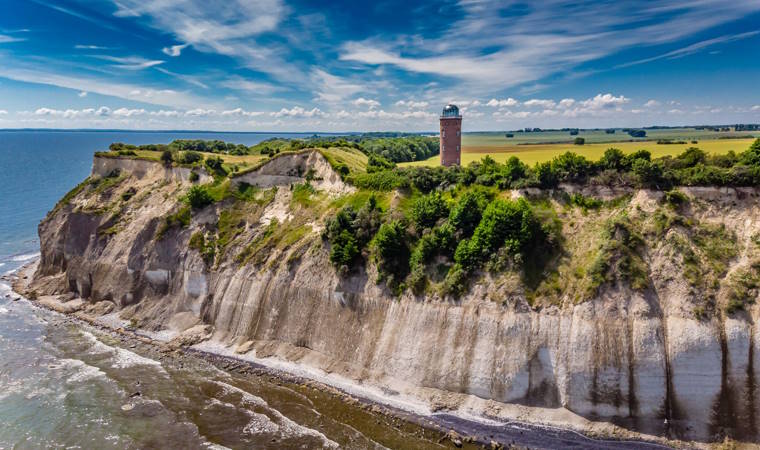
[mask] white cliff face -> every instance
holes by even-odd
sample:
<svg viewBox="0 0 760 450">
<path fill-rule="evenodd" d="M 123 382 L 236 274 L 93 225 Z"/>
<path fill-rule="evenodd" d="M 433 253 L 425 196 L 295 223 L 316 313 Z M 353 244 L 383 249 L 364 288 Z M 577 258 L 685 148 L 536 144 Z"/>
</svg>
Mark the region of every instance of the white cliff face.
<svg viewBox="0 0 760 450">
<path fill-rule="evenodd" d="M 336 274 L 321 246 L 288 263 L 293 247 L 269 256 L 265 265 L 225 263 L 210 268 L 186 244 L 194 225 L 158 242 L 153 238 L 160 219 L 172 206 L 147 200 L 121 232 L 107 239 L 96 232 L 103 219 L 65 207 L 41 223 L 42 262 L 34 286 L 48 292 L 74 291 L 92 301 L 111 300 L 146 327 L 180 332 L 202 322 L 214 326 L 213 341 L 233 349 L 244 343 L 243 351 L 258 358 L 277 357 L 428 402 L 433 408 L 464 408 L 476 399 L 547 408 L 564 408 L 588 419 L 609 420 L 644 432 L 708 441 L 726 430 L 741 439 L 758 441 L 757 364 L 756 304 L 729 316 L 721 310 L 701 319 L 693 313 L 693 299 L 682 274 L 671 266 L 664 243 L 653 243 L 646 257 L 651 272 L 651 287 L 639 292 L 618 283 L 603 286 L 591 301 L 532 309 L 520 293 L 496 291 L 504 303 L 483 293 L 494 287 L 487 276 L 461 300 L 390 295 L 365 272 L 343 279 Z M 746 265 L 746 252 L 758 230 L 759 197 L 756 190 L 712 190 L 706 188 L 686 190 L 698 201 L 710 202 L 699 218 L 733 227 L 745 247 L 732 265 Z M 635 194 L 629 208 L 650 209 L 657 196 L 642 191 Z M 152 191 L 151 199 L 162 198 L 176 186 L 168 185 Z"/>
</svg>

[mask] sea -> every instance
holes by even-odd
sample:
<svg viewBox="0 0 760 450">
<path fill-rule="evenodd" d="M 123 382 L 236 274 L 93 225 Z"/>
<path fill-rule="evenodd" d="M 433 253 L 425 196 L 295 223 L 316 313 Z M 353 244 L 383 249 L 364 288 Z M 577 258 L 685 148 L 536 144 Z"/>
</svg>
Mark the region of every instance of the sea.
<svg viewBox="0 0 760 450">
<path fill-rule="evenodd" d="M 571 431 L 522 424 L 473 421 L 445 413 L 407 414 L 407 420 L 397 419 L 402 413 L 388 415 L 370 411 L 367 402 L 357 403 L 312 386 L 302 380 L 279 376 L 261 368 L 251 371 L 208 357 L 158 352 L 155 347 L 89 325 L 45 309 L 13 293 L 7 281 L 0 280 L 0 449 L 291 449 L 338 448 L 361 449 L 419 449 L 452 447 L 452 441 L 444 439 L 450 427 L 467 432 L 489 445 L 491 439 L 533 448 L 662 448 L 640 442 L 596 441 Z M 217 139 L 249 145 L 274 137 L 303 137 L 309 134 L 80 131 L 0 131 L 0 275 L 7 275 L 40 256 L 37 226 L 57 200 L 90 174 L 93 153 L 116 141 L 133 144 L 168 143 L 175 139 Z M 465 441 L 464 448 L 481 448 Z"/>
</svg>

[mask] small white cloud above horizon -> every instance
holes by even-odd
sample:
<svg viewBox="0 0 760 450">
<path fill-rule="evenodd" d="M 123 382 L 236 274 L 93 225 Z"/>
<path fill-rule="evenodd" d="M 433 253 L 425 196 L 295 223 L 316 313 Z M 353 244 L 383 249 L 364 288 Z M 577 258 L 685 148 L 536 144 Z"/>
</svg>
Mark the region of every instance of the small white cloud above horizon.
<svg viewBox="0 0 760 450">
<path fill-rule="evenodd" d="M 376 100 L 372 99 L 366 99 L 362 97 L 361 97 L 350 102 L 354 105 L 358 107 L 368 107 L 369 109 L 373 109 L 380 106 L 380 102 Z"/>
<path fill-rule="evenodd" d="M 658 100 L 650 99 L 644 105 L 644 107 L 650 108 L 655 107 L 660 105 L 660 102 L 656 101 Z"/>
<path fill-rule="evenodd" d="M 77 95 L 79 96 L 77 97 L 83 98 L 87 96 L 88 94 L 88 92 L 86 91 L 80 91 Z"/>
<path fill-rule="evenodd" d="M 173 45 L 168 47 L 164 47 L 162 50 L 163 53 L 169 56 L 173 57 L 177 57 L 181 55 L 182 50 L 183 50 L 189 46 L 190 44 L 186 43 L 186 44 Z"/>
</svg>

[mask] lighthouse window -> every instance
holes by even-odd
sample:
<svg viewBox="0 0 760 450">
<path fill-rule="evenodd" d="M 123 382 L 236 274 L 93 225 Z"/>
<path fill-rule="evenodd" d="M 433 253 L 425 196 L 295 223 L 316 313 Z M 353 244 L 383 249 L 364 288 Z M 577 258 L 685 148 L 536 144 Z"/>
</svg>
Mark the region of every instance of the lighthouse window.
<svg viewBox="0 0 760 450">
<path fill-rule="evenodd" d="M 445 131 L 446 130 L 442 131 L 442 137 L 445 137 Z"/>
<path fill-rule="evenodd" d="M 457 130 L 457 136 L 460 136 L 460 132 L 461 131 Z"/>
</svg>

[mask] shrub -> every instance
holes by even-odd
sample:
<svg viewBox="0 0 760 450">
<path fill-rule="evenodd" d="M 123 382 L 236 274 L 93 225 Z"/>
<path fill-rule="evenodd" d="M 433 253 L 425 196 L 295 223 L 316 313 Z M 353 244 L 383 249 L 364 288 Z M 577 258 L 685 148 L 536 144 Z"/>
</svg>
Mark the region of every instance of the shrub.
<svg viewBox="0 0 760 450">
<path fill-rule="evenodd" d="M 131 187 L 121 194 L 121 199 L 125 201 L 127 201 L 133 197 L 136 193 L 137 192 L 136 188 L 132 187 Z"/>
<path fill-rule="evenodd" d="M 180 162 L 184 164 L 193 164 L 202 160 L 203 156 L 199 153 L 194 151 L 186 151 L 181 153 Z"/>
<path fill-rule="evenodd" d="M 169 150 L 164 150 L 161 155 L 160 160 L 166 165 L 170 165 L 173 163 L 173 159 L 174 159 L 171 151 Z"/>
<path fill-rule="evenodd" d="M 412 210 L 412 217 L 415 225 L 419 230 L 432 227 L 440 219 L 449 215 L 449 208 L 445 200 L 441 196 L 438 192 L 421 197 L 415 203 Z"/>
<path fill-rule="evenodd" d="M 584 145 L 585 143 L 585 139 L 581 137 L 576 137 L 574 140 L 574 145 Z"/>
<path fill-rule="evenodd" d="M 382 156 L 375 154 L 369 154 L 366 172 L 371 173 L 395 168 L 396 164 L 388 160 Z"/>
<path fill-rule="evenodd" d="M 224 160 L 220 157 L 210 157 L 205 160 L 204 164 L 210 171 L 218 176 L 226 176 L 227 173 L 223 166 Z"/>
<path fill-rule="evenodd" d="M 374 239 L 374 249 L 379 272 L 392 290 L 396 290 L 400 285 L 400 281 L 404 279 L 408 273 L 409 267 L 410 252 L 407 243 L 407 234 L 405 228 L 401 222 L 397 220 L 392 222 L 381 225 Z"/>
<path fill-rule="evenodd" d="M 571 152 L 567 152 L 554 158 L 551 163 L 551 169 L 559 181 L 581 182 L 585 180 L 589 175 L 593 174 L 593 164 L 584 157 Z"/>
<path fill-rule="evenodd" d="M 198 172 L 192 171 L 189 176 L 189 181 L 192 183 L 197 182 L 199 179 L 199 174 L 197 173 Z"/>
<path fill-rule="evenodd" d="M 624 170 L 630 168 L 630 163 L 621 150 L 614 148 L 608 148 L 605 152 L 599 163 L 602 168 L 607 169 L 619 171 Z"/>
<path fill-rule="evenodd" d="M 461 241 L 456 250 L 454 259 L 466 272 L 476 268 L 499 249 L 504 246 L 511 255 L 523 251 L 528 243 L 534 241 L 538 235 L 543 233 L 542 228 L 528 204 L 523 198 L 515 202 L 497 199 L 490 203 L 483 213 L 483 217 L 476 229 L 471 239 Z"/>
<path fill-rule="evenodd" d="M 327 221 L 323 234 L 323 238 L 327 239 L 331 246 L 329 259 L 332 264 L 344 273 L 348 273 L 353 268 L 366 244 L 371 240 L 380 225 L 380 217 L 381 211 L 377 205 L 375 197 L 371 196 L 358 212 L 349 206 L 342 209 L 332 218 Z"/>
<path fill-rule="evenodd" d="M 679 207 L 688 203 L 688 198 L 685 194 L 680 191 L 676 190 L 672 190 L 665 193 L 664 199 L 666 203 L 672 207 Z"/>
<path fill-rule="evenodd" d="M 213 203 L 213 198 L 205 187 L 196 185 L 190 188 L 187 194 L 187 199 L 192 208 L 199 209 Z"/>
<path fill-rule="evenodd" d="M 483 192 L 477 191 L 469 191 L 462 195 L 457 201 L 451 211 L 449 217 L 449 223 L 457 230 L 461 232 L 463 236 L 467 237 L 471 236 L 481 219 L 483 210 L 486 206 L 488 200 Z"/>
</svg>

